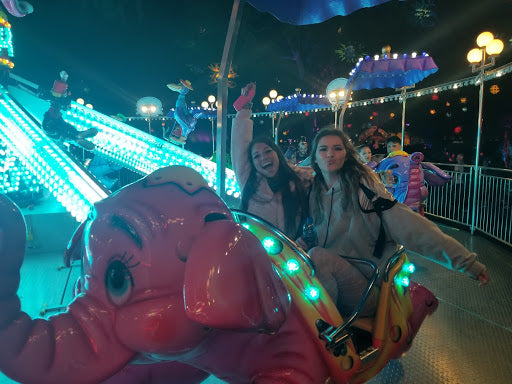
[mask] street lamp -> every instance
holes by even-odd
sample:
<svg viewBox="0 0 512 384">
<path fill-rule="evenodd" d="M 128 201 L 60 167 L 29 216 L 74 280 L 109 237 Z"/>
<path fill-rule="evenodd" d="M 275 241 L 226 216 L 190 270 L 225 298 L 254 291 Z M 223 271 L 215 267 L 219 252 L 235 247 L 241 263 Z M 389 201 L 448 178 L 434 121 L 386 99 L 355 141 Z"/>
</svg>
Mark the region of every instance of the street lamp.
<svg viewBox="0 0 512 384">
<path fill-rule="evenodd" d="M 500 39 L 495 39 L 492 33 L 487 31 L 481 33 L 476 40 L 478 47 L 470 50 L 467 55 L 467 61 L 471 64 L 473 73 L 478 72 L 477 80 L 476 84 L 479 84 L 479 100 L 477 128 L 477 137 L 475 161 L 474 168 L 475 180 L 473 194 L 473 205 L 472 216 L 471 233 L 474 234 L 475 225 L 478 218 L 478 213 L 476 209 L 477 199 L 476 195 L 478 188 L 479 178 L 477 177 L 482 126 L 482 114 L 484 89 L 485 69 L 494 66 L 495 62 L 495 57 L 501 53 L 504 47 L 504 43 Z"/>
<path fill-rule="evenodd" d="M 214 119 L 212 116 L 210 119 L 211 123 L 212 135 L 212 157 L 215 151 L 215 128 Z M 209 107 L 213 110 L 214 106 L 216 102 L 216 97 L 213 95 L 209 95 L 208 98 Z"/>
<path fill-rule="evenodd" d="M 77 98 L 76 102 L 81 105 L 83 105 L 88 108 L 91 109 L 93 109 L 93 105 L 90 103 L 88 103 L 86 104 L 83 98 Z"/>
<path fill-rule="evenodd" d="M 209 95 L 208 98 L 208 103 L 210 104 L 210 108 L 214 109 L 213 108 L 213 107 L 216 101 L 216 97 L 213 95 Z"/>
<path fill-rule="evenodd" d="M 278 95 L 278 92 L 274 89 L 273 89 L 269 91 L 269 97 L 266 96 L 261 100 L 266 109 L 270 103 L 275 101 L 279 101 L 284 98 L 282 97 L 284 96 Z M 272 120 L 272 132 L 274 136 L 276 146 L 278 143 L 278 126 L 275 125 L 275 116 L 276 118 L 275 112 L 272 112 L 271 116 Z"/>
<path fill-rule="evenodd" d="M 137 114 L 143 116 L 147 116 L 149 134 L 151 134 L 151 116 L 157 116 L 162 114 L 162 104 L 160 100 L 154 97 L 143 97 L 137 101 L 136 108 L 137 106 Z"/>
<path fill-rule="evenodd" d="M 338 119 L 338 109 L 343 106 L 344 106 L 347 99 L 347 94 L 346 85 L 348 80 L 345 78 L 337 78 L 330 82 L 326 88 L 326 92 L 328 99 L 332 106 L 332 109 L 335 113 L 335 128 L 337 127 Z M 340 114 L 340 120 L 339 129 L 343 130 L 342 118 L 342 114 Z"/>
</svg>

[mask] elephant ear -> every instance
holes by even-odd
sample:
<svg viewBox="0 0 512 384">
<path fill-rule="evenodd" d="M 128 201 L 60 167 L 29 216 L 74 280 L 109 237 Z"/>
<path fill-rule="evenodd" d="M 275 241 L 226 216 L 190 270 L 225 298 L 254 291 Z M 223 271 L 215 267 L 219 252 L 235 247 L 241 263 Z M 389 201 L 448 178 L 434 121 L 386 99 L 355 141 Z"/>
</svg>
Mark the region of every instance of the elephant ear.
<svg viewBox="0 0 512 384">
<path fill-rule="evenodd" d="M 429 163 L 421 163 L 421 166 L 424 172 L 424 178 L 427 183 L 432 186 L 442 186 L 448 183 L 451 179 L 451 175 L 447 173 L 438 167 L 433 164 Z"/>
<path fill-rule="evenodd" d="M 192 246 L 188 256 L 184 282 L 184 299 L 187 316 L 192 320 L 209 327 L 226 330 L 276 332 L 285 320 L 290 304 L 289 294 L 260 242 L 254 235 L 239 225 L 229 221 L 217 221 L 206 224 L 205 229 Z"/>
</svg>

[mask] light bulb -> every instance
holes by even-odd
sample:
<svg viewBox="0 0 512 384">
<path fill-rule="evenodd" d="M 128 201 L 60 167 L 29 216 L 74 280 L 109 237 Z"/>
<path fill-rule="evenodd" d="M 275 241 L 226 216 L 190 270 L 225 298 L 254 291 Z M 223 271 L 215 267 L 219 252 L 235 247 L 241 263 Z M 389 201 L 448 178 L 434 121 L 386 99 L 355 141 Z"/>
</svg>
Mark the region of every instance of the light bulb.
<svg viewBox="0 0 512 384">
<path fill-rule="evenodd" d="M 485 48 L 488 55 L 493 56 L 498 55 L 503 51 L 504 47 L 504 43 L 499 39 L 494 39 L 488 43 Z"/>
<path fill-rule="evenodd" d="M 468 62 L 473 64 L 480 63 L 482 59 L 483 55 L 483 54 L 482 50 L 478 48 L 474 48 L 468 52 L 467 57 Z"/>
<path fill-rule="evenodd" d="M 480 47 L 484 47 L 494 39 L 494 37 L 492 33 L 487 31 L 480 34 L 479 34 L 476 40 L 478 46 Z"/>
</svg>

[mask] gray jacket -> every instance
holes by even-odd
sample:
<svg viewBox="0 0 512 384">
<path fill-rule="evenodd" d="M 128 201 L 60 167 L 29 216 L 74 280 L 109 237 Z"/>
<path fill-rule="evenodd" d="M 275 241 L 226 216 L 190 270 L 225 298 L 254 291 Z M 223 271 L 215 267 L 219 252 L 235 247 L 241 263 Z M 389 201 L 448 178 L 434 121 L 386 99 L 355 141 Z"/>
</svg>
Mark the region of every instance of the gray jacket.
<svg viewBox="0 0 512 384">
<path fill-rule="evenodd" d="M 342 208 L 340 187 L 337 183 L 332 189 L 322 191 L 321 199 L 324 212 L 323 218 L 319 220 L 319 215 L 314 216 L 318 239 L 318 245 L 341 255 L 373 260 L 381 270 L 387 260 L 397 250 L 397 244 L 401 244 L 406 248 L 422 255 L 448 268 L 466 273 L 475 278 L 481 273 L 485 266 L 476 260 L 477 255 L 471 252 L 453 238 L 445 234 L 433 223 L 401 203 L 397 202 L 389 209 L 382 212 L 382 219 L 386 236 L 383 256 L 379 259 L 373 256 L 376 243 L 379 233 L 381 220 L 376 213 L 364 213 L 362 209 L 373 210 L 373 205 L 364 192 L 359 190 L 359 203 L 348 204 L 346 208 Z M 365 183 L 377 196 L 385 198 L 392 201 L 393 197 L 381 182 L 376 179 L 374 185 L 370 186 Z M 310 212 L 319 212 L 313 193 L 310 194 Z"/>
</svg>

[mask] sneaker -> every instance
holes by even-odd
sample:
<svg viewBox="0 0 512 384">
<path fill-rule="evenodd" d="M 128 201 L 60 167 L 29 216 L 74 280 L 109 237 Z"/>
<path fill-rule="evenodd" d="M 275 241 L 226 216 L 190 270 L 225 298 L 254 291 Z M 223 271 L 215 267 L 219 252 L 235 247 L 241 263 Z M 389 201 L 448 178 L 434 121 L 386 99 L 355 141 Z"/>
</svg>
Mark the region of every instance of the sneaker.
<svg viewBox="0 0 512 384">
<path fill-rule="evenodd" d="M 83 131 L 80 131 L 77 136 L 80 139 L 90 138 L 93 137 L 98 134 L 98 130 L 95 128 L 91 128 Z"/>
<path fill-rule="evenodd" d="M 76 144 L 85 149 L 89 151 L 93 151 L 95 148 L 95 144 L 87 140 L 83 139 L 79 139 L 75 141 Z"/>
</svg>

